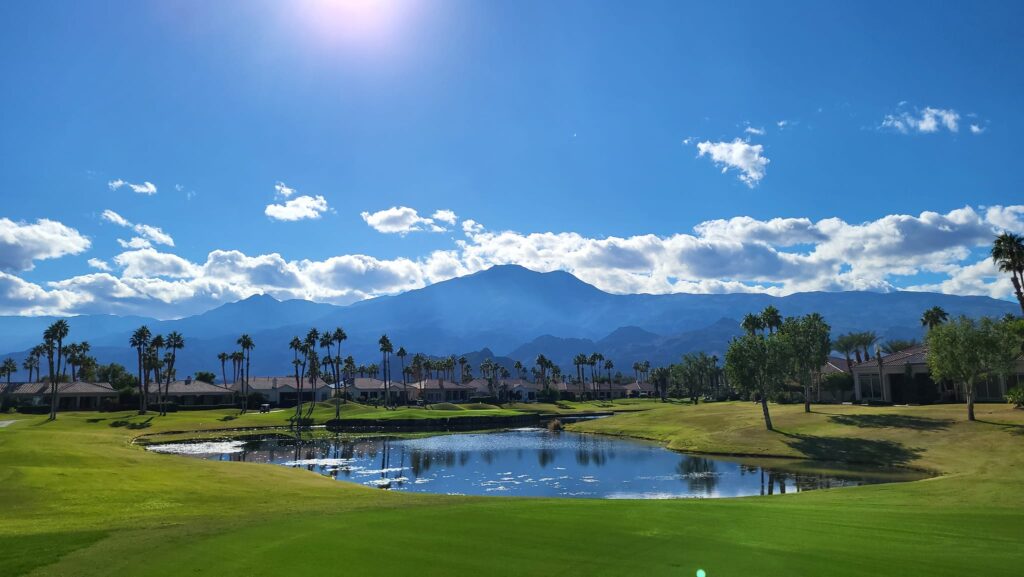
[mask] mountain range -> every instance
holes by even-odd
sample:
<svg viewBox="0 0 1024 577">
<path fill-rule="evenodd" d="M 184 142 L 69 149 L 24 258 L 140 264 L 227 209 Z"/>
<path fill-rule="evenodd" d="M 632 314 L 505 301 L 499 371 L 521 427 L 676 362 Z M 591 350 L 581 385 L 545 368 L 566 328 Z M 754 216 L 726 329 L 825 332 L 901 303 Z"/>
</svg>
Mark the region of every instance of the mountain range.
<svg viewBox="0 0 1024 577">
<path fill-rule="evenodd" d="M 517 359 L 528 365 L 542 352 L 573 375 L 572 357 L 581 352 L 599 352 L 615 361 L 617 369 L 629 374 L 634 361 L 647 360 L 656 365 L 674 362 L 684 353 L 702 350 L 722 357 L 730 339 L 740 333 L 739 321 L 746 314 L 774 304 L 785 316 L 820 312 L 837 335 L 852 330 L 873 330 L 882 338 L 921 338 L 920 316 L 925 309 L 938 305 L 954 316 L 1000 316 L 1017 311 L 1015 303 L 983 297 L 917 292 L 810 292 L 778 297 L 760 294 L 609 294 L 565 272 L 540 273 L 508 264 L 393 296 L 380 297 L 344 306 L 297 300 L 279 301 L 264 295 L 250 297 L 194 316 L 173 320 L 105 315 L 83 315 L 69 318 L 71 341 L 90 341 L 93 355 L 102 363 L 117 362 L 133 368 L 136 355 L 127 345 L 130 332 L 145 323 L 154 334 L 177 330 L 185 337 L 186 347 L 178 355 L 179 376 L 203 370 L 221 373 L 216 353 L 233 351 L 239 334 L 248 332 L 257 344 L 252 357 L 252 374 L 287 374 L 291 370 L 288 343 L 293 336 L 303 336 L 312 326 L 323 330 L 343 327 L 348 335 L 343 351 L 365 364 L 378 361 L 377 339 L 386 332 L 396 348 L 438 356 L 465 355 L 474 366 L 488 356 L 508 367 Z M 40 339 L 42 331 L 56 317 L 0 317 L 0 349 L 20 362 Z"/>
</svg>

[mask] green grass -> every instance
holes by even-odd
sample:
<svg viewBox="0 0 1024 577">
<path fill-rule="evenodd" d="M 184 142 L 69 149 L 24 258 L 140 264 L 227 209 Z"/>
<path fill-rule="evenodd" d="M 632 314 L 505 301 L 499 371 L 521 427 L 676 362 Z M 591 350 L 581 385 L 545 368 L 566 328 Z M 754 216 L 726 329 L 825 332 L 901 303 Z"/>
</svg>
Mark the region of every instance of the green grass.
<svg viewBox="0 0 1024 577">
<path fill-rule="evenodd" d="M 289 413 L 253 414 L 224 422 L 228 412 L 181 413 L 153 418 L 143 430 L 109 426 L 114 420 L 143 421 L 125 414 L 63 414 L 54 424 L 37 417 L 13 416 L 19 421 L 0 431 L 0 575 L 20 575 L 318 575 L 342 573 L 357 575 L 599 575 L 692 576 L 701 567 L 709 576 L 896 575 L 1019 575 L 1024 525 L 1024 412 L 1000 405 L 979 405 L 977 423 L 964 422 L 962 406 L 898 408 L 818 407 L 807 416 L 799 406 L 772 407 L 779 433 L 764 432 L 758 407 L 747 402 L 691 406 L 647 402 L 644 411 L 573 425 L 573 429 L 657 439 L 677 449 L 773 456 L 829 456 L 934 470 L 942 475 L 922 481 L 739 499 L 680 501 L 618 501 L 456 497 L 392 493 L 334 481 L 314 473 L 269 465 L 205 461 L 146 452 L 129 441 L 137 434 L 167 431 L 284 424 Z M 360 415 L 385 411 L 364 407 L 346 409 Z"/>
</svg>

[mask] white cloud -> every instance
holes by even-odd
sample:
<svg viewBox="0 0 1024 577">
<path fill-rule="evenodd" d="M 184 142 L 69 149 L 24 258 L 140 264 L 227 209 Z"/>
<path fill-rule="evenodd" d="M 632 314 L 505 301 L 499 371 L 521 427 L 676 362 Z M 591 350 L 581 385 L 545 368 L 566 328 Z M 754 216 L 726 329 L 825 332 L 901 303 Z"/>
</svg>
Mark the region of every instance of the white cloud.
<svg viewBox="0 0 1024 577">
<path fill-rule="evenodd" d="M 747 126 L 744 130 L 745 133 L 755 135 L 762 136 L 766 134 L 766 130 L 763 128 L 759 128 L 751 126 Z"/>
<path fill-rule="evenodd" d="M 287 260 L 277 253 L 250 256 L 239 251 L 214 250 L 200 263 L 149 248 L 127 251 L 114 258 L 121 276 L 102 271 L 48 283 L 45 288 L 10 275 L 0 275 L 0 314 L 94 313 L 141 314 L 169 317 L 200 312 L 218 304 L 258 294 L 344 304 L 374 296 L 405 291 L 500 264 L 518 264 L 539 271 L 565 270 L 604 290 L 615 293 L 706 293 L 745 292 L 781 295 L 804 291 L 864 290 L 891 291 L 898 287 L 1009 298 L 1011 287 L 978 252 L 988 247 L 997 231 L 1024 229 L 1024 205 L 989 207 L 983 211 L 967 206 L 944 213 L 926 211 L 916 215 L 887 215 L 863 223 L 849 223 L 840 219 L 778 218 L 763 220 L 743 216 L 702 222 L 691 233 L 594 238 L 571 232 L 541 232 L 491 231 L 469 218 L 461 223 L 465 236 L 449 250 L 437 250 L 421 257 L 382 259 L 367 255 L 345 254 L 319 260 Z M 940 279 L 933 282 L 914 282 L 922 272 Z"/>
<path fill-rule="evenodd" d="M 776 122 L 776 126 L 781 129 L 783 129 L 790 125 L 790 121 L 788 120 L 780 120 Z"/>
<path fill-rule="evenodd" d="M 987 208 L 985 217 L 987 221 L 1002 231 L 1007 231 L 1019 234 L 1024 234 L 1024 206 L 1019 205 L 1006 207 L 997 205 Z"/>
<path fill-rule="evenodd" d="M 176 255 L 159 252 L 151 248 L 139 249 L 122 253 L 114 257 L 114 261 L 118 266 L 123 268 L 122 276 L 143 278 L 164 276 L 180 278 L 191 278 L 199 275 L 198 267 Z"/>
<path fill-rule="evenodd" d="M 91 244 L 90 240 L 75 229 L 66 226 L 59 222 L 47 219 L 39 219 L 34 223 L 16 222 L 6 218 L 0 218 L 0 271 L 31 270 L 34 266 L 34 261 L 57 258 L 67 255 L 79 254 L 90 248 Z"/>
<path fill-rule="evenodd" d="M 106 261 L 96 258 L 90 258 L 87 262 L 89 266 L 90 266 L 99 270 L 108 272 L 112 270 L 110 266 Z"/>
<path fill-rule="evenodd" d="M 960 115 L 957 111 L 950 109 L 942 109 L 931 107 L 925 107 L 924 109 L 911 111 L 905 110 L 905 103 L 901 102 L 896 113 L 886 115 L 881 124 L 882 128 L 895 130 L 903 134 L 914 133 L 934 133 L 943 128 L 952 133 L 958 132 Z"/>
<path fill-rule="evenodd" d="M 136 249 L 149 248 L 153 245 L 148 240 L 140 237 L 134 237 L 129 240 L 117 239 L 118 244 L 123 248 L 130 249 Z"/>
<path fill-rule="evenodd" d="M 172 237 L 164 232 L 161 228 L 143 224 L 135 224 L 134 229 L 140 236 L 149 240 L 155 243 L 173 247 L 175 245 Z"/>
<path fill-rule="evenodd" d="M 170 235 L 164 232 L 161 228 L 144 224 L 133 224 L 128 220 L 119 214 L 109 209 L 105 209 L 101 215 L 102 219 L 122 227 L 128 228 L 132 228 L 138 236 L 133 238 L 129 242 L 118 238 L 118 242 L 122 247 L 129 248 L 145 248 L 151 246 L 151 243 L 160 244 L 173 247 L 175 242 Z"/>
<path fill-rule="evenodd" d="M 436 224 L 433 218 L 421 217 L 415 209 L 403 206 L 401 207 L 393 207 L 372 213 L 365 211 L 361 213 L 361 217 L 370 227 L 379 232 L 390 234 L 405 234 L 416 231 L 445 232 L 446 229 Z M 455 214 L 449 210 L 443 210 L 435 213 L 435 218 L 438 213 L 449 213 L 444 215 L 455 219 Z"/>
<path fill-rule="evenodd" d="M 287 186 L 285 183 L 278 181 L 274 187 L 277 195 L 283 198 L 290 198 L 296 191 L 296 189 Z"/>
<path fill-rule="evenodd" d="M 763 156 L 763 146 L 759 144 L 755 145 L 741 139 L 737 138 L 731 142 L 722 141 L 718 142 L 704 141 L 697 144 L 697 148 L 701 157 L 708 155 L 716 165 L 722 167 L 722 172 L 726 173 L 730 168 L 741 172 L 739 179 L 752 188 L 757 185 L 764 176 L 770 160 Z"/>
<path fill-rule="evenodd" d="M 288 200 L 282 204 L 271 204 L 266 206 L 265 214 L 273 220 L 286 221 L 296 221 L 306 219 L 319 219 L 322 214 L 327 211 L 329 207 L 325 198 L 320 195 L 314 197 L 304 195 Z"/>
<path fill-rule="evenodd" d="M 153 183 L 146 181 L 140 184 L 131 183 L 120 179 L 116 179 L 108 182 L 108 188 L 111 190 L 117 190 L 125 186 L 127 186 L 135 193 L 147 195 L 153 195 L 157 193 L 157 188 Z"/>
<path fill-rule="evenodd" d="M 983 127 L 977 124 L 970 124 L 969 128 L 971 133 L 976 135 L 979 134 L 983 133 L 986 129 Z"/>
<path fill-rule="evenodd" d="M 458 219 L 457 215 L 454 211 L 447 209 L 441 209 L 434 212 L 431 217 L 433 220 L 444 222 L 450 225 L 454 225 Z"/>
<path fill-rule="evenodd" d="M 126 219 L 117 213 L 109 209 L 105 209 L 101 215 L 102 219 L 122 227 L 130 227 L 131 223 Z"/>
</svg>

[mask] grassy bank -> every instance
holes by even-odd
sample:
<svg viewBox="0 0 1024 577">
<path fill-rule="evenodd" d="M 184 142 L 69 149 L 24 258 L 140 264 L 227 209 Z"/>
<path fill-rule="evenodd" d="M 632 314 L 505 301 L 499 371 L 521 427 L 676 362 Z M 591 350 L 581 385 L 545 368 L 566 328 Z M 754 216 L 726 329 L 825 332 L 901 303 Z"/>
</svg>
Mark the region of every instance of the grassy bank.
<svg viewBox="0 0 1024 577">
<path fill-rule="evenodd" d="M 267 465 L 215 462 L 148 453 L 129 442 L 135 435 L 162 431 L 284 424 L 291 413 L 253 414 L 224 422 L 225 412 L 181 413 L 149 420 L 125 415 L 67 414 L 54 423 L 27 416 L 0 431 L 0 573 L 7 575 L 315 575 L 343 572 L 359 575 L 550 575 L 694 575 L 699 567 L 711 575 L 1019 575 L 1020 539 L 1024 532 L 1024 455 L 1024 412 L 994 405 L 979 406 L 980 423 L 965 423 L 961 406 L 898 408 L 823 407 L 806 416 L 799 407 L 773 407 L 779 433 L 763 432 L 758 407 L 741 402 L 691 407 L 646 403 L 647 410 L 574 425 L 574 429 L 658 439 L 675 448 L 706 452 L 834 458 L 931 469 L 944 475 L 924 481 L 757 498 L 695 501 L 614 501 L 477 498 L 398 494 L 337 482 L 312 473 Z M 367 415 L 383 409 L 348 409 Z"/>
</svg>

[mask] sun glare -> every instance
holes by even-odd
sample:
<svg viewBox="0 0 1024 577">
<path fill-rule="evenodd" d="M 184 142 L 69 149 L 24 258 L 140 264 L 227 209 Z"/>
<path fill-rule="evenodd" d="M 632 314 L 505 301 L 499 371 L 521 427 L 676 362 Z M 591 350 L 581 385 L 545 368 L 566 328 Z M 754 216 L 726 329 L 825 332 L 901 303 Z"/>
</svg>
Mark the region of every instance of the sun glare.
<svg viewBox="0 0 1024 577">
<path fill-rule="evenodd" d="M 286 4 L 287 10 L 298 16 L 304 29 L 319 41 L 334 46 L 339 45 L 352 48 L 370 48 L 390 45 L 397 41 L 403 24 L 409 17 L 414 5 L 412 1 L 394 0 L 305 0 L 300 2 Z"/>
</svg>

